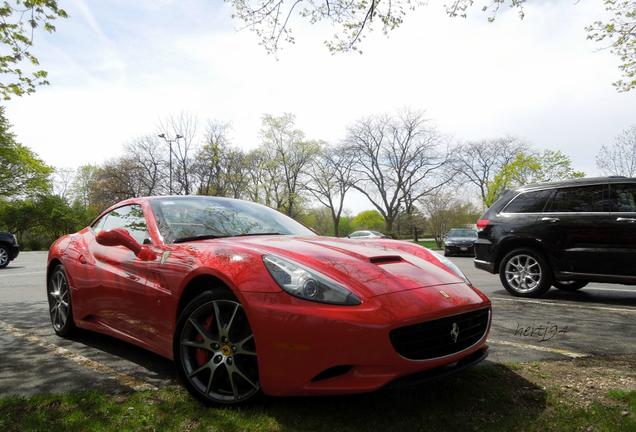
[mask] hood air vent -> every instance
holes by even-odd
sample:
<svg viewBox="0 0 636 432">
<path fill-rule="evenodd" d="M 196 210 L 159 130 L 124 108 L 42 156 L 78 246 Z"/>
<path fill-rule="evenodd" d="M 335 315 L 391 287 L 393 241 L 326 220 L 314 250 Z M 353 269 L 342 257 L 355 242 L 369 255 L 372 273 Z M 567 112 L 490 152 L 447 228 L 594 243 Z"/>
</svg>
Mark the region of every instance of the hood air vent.
<svg viewBox="0 0 636 432">
<path fill-rule="evenodd" d="M 370 258 L 370 262 L 377 265 L 384 264 L 401 262 L 403 261 L 401 257 L 399 256 L 384 256 L 380 257 L 376 257 Z"/>
</svg>

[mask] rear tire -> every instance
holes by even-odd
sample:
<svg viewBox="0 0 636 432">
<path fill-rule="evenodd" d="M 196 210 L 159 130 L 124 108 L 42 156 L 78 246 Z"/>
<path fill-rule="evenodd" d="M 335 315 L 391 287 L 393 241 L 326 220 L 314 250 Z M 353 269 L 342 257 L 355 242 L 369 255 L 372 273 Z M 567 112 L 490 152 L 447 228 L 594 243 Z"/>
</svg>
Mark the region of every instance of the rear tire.
<svg viewBox="0 0 636 432">
<path fill-rule="evenodd" d="M 76 330 L 72 310 L 71 294 L 67 276 L 63 265 L 59 264 L 54 269 L 49 279 L 47 289 L 50 315 L 52 325 L 57 335 L 64 337 L 71 336 Z"/>
<path fill-rule="evenodd" d="M 536 250 L 532 249 L 520 248 L 512 251 L 505 256 L 500 265 L 500 279 L 505 289 L 512 295 L 522 297 L 539 297 L 546 293 L 551 287 L 553 278 L 550 266 L 544 256 Z"/>
</svg>

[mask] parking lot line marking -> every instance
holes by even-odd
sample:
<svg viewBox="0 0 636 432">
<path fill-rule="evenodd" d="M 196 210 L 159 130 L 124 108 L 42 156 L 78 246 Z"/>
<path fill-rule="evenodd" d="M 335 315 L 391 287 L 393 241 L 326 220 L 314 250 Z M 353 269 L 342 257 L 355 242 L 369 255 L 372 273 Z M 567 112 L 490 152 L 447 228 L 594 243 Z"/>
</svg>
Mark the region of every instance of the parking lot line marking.
<svg viewBox="0 0 636 432">
<path fill-rule="evenodd" d="M 47 272 L 45 271 L 38 271 L 23 273 L 18 273 L 6 272 L 6 275 L 4 271 L 3 270 L 3 274 L 0 275 L 0 278 L 5 277 L 12 277 L 26 275 L 44 274 Z"/>
<path fill-rule="evenodd" d="M 527 344 L 496 340 L 488 339 L 488 342 L 496 344 L 507 345 L 516 347 L 525 348 L 554 353 L 560 354 L 569 357 L 575 358 L 590 357 L 590 354 L 585 354 L 572 352 L 564 350 L 555 349 L 546 347 L 541 347 Z"/>
<path fill-rule="evenodd" d="M 137 380 L 110 367 L 92 360 L 49 342 L 33 334 L 26 332 L 6 323 L 0 321 L 0 330 L 39 346 L 57 354 L 83 367 L 112 379 L 118 383 L 137 391 L 148 390 L 157 390 L 157 388 L 147 383 Z"/>
<path fill-rule="evenodd" d="M 529 299 L 509 298 L 490 298 L 491 302 L 505 301 L 527 303 L 563 307 L 564 303 L 560 302 L 552 302 L 548 300 L 533 300 Z M 636 313 L 636 308 L 616 308 L 601 306 L 587 306 L 568 303 L 565 305 L 569 308 L 602 310 L 623 312 Z"/>
</svg>

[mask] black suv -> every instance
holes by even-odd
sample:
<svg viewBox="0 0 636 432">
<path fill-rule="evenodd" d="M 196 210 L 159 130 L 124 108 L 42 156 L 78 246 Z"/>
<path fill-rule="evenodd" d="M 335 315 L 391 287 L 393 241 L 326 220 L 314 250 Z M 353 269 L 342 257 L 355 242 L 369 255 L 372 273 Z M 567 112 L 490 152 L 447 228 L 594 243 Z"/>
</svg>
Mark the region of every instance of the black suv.
<svg viewBox="0 0 636 432">
<path fill-rule="evenodd" d="M 9 263 L 11 261 L 17 257 L 19 253 L 19 246 L 16 239 L 14 235 L 9 233 L 4 232 L 0 232 L 0 268 L 6 267 Z"/>
<path fill-rule="evenodd" d="M 567 291 L 576 291 L 592 281 L 636 285 L 636 178 L 613 177 L 568 180 L 524 186 L 508 192 L 493 205 L 478 221 L 478 238 L 475 244 L 475 267 L 494 274 L 499 273 L 501 281 L 506 290 L 515 296 L 538 297 L 547 292 L 551 286 Z"/>
</svg>

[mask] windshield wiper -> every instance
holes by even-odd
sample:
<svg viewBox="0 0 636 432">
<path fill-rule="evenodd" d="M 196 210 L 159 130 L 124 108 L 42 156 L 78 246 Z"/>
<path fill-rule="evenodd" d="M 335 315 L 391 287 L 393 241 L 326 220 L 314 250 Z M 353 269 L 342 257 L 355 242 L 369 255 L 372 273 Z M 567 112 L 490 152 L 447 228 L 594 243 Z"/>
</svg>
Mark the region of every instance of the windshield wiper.
<svg viewBox="0 0 636 432">
<path fill-rule="evenodd" d="M 199 235 L 201 236 L 196 236 L 179 238 L 174 240 L 173 243 L 181 243 L 185 242 L 201 240 L 214 239 L 223 238 L 228 236 L 208 235 Z"/>
</svg>

